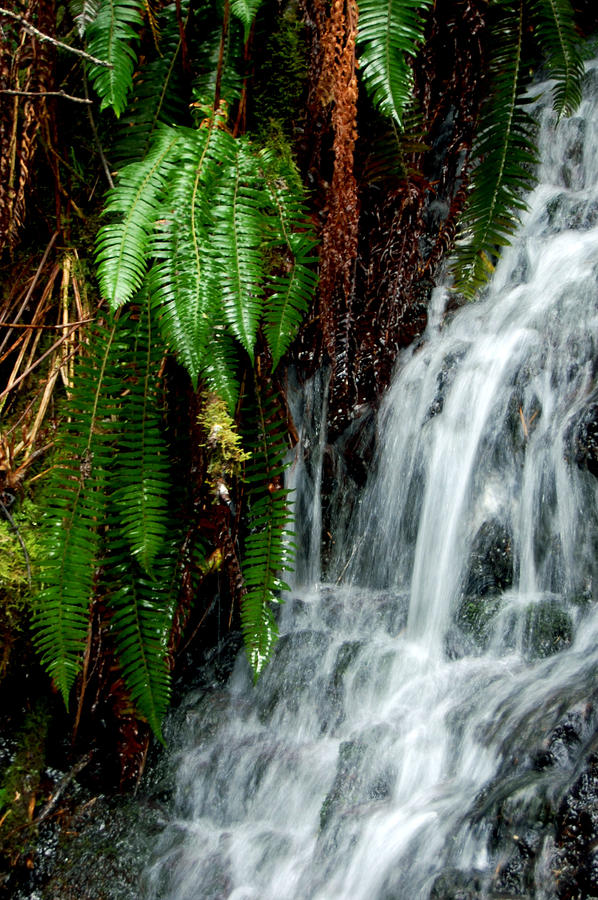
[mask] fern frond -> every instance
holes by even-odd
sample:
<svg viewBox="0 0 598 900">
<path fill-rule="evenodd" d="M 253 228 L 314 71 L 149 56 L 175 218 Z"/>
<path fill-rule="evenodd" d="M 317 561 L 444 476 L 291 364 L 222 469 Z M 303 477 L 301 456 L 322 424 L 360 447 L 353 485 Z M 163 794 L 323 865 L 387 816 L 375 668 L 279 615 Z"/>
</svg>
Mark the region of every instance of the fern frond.
<svg viewBox="0 0 598 900">
<path fill-rule="evenodd" d="M 246 652 L 255 680 L 259 676 L 274 650 L 278 635 L 278 631 L 271 606 L 280 602 L 280 592 L 289 588 L 281 578 L 281 573 L 292 568 L 293 548 L 290 539 L 289 491 L 279 486 L 285 468 L 286 440 L 286 424 L 273 397 L 268 397 L 263 387 L 256 383 L 254 403 L 254 420 L 246 441 L 247 448 L 252 454 L 246 470 L 246 480 L 248 484 L 248 535 L 245 541 L 242 570 L 246 591 L 242 599 L 241 620 Z"/>
<path fill-rule="evenodd" d="M 41 537 L 45 547 L 40 575 L 42 588 L 36 600 L 33 624 L 35 643 L 44 664 L 67 705 L 70 691 L 79 669 L 86 640 L 95 569 L 100 555 L 99 527 L 105 522 L 107 474 L 113 458 L 115 395 L 121 388 L 120 381 L 113 379 L 113 360 L 116 323 L 112 322 L 95 330 L 90 337 L 92 356 L 80 358 L 72 395 L 70 415 L 57 439 L 57 460 L 48 483 Z"/>
<path fill-rule="evenodd" d="M 182 138 L 178 165 L 170 181 L 164 204 L 164 214 L 152 243 L 152 251 L 158 262 L 152 274 L 155 306 L 158 310 L 163 334 L 196 385 L 204 363 L 205 350 L 215 324 L 224 324 L 216 257 L 212 202 L 215 190 L 234 155 L 234 140 L 220 125 L 220 120 L 216 118 L 205 121 L 205 126 L 197 130 L 177 129 Z"/>
<path fill-rule="evenodd" d="M 203 36 L 201 60 L 198 73 L 193 82 L 192 93 L 197 108 L 205 107 L 208 117 L 213 109 L 218 75 L 220 75 L 219 92 L 220 100 L 230 107 L 241 96 L 243 80 L 240 62 L 243 58 L 243 34 L 240 21 L 233 18 L 224 36 L 222 47 L 222 60 L 220 61 L 222 30 L 222 22 L 218 21 L 217 28 L 214 24 L 210 8 L 210 16 L 197 23 L 197 27 L 202 29 Z"/>
<path fill-rule="evenodd" d="M 579 39 L 575 26 L 574 14 L 570 0 L 530 0 L 531 8 L 536 21 L 534 32 L 542 49 L 546 55 L 550 74 L 557 80 L 553 93 L 555 110 L 559 114 L 571 115 L 579 105 L 581 99 L 584 68 Z"/>
<path fill-rule="evenodd" d="M 230 169 L 220 183 L 218 193 L 214 200 L 214 227 L 212 233 L 212 244 L 221 269 L 220 283 L 226 320 L 232 332 L 253 360 L 255 341 L 260 320 L 262 315 L 265 271 L 263 250 L 264 230 L 267 226 L 266 216 L 263 211 L 268 202 L 264 191 L 259 159 L 245 140 L 237 140 L 235 150 L 235 156 Z"/>
<path fill-rule="evenodd" d="M 163 434 L 159 396 L 159 383 L 157 375 L 164 350 L 156 342 L 150 313 L 148 293 L 146 289 L 137 299 L 141 304 L 136 322 L 133 317 L 119 328 L 117 346 L 122 347 L 122 361 L 119 365 L 123 378 L 123 391 L 117 414 L 118 433 L 110 484 L 112 490 L 111 503 L 114 510 L 113 543 L 124 540 L 127 551 L 150 578 L 157 557 L 162 553 L 169 527 L 168 502 L 171 488 L 168 450 Z"/>
<path fill-rule="evenodd" d="M 133 98 L 123 118 L 114 153 L 115 162 L 118 168 L 143 159 L 151 148 L 158 123 L 169 125 L 184 119 L 184 92 L 178 65 L 181 47 L 181 41 L 178 24 L 176 5 L 171 3 L 161 11 L 159 19 L 160 32 L 159 55 L 145 63 L 139 70 L 135 80 Z M 181 1 L 181 15 L 187 17 L 189 0 Z"/>
<path fill-rule="evenodd" d="M 527 99 L 522 92 L 523 5 L 521 0 L 513 7 L 509 4 L 501 4 L 504 10 L 493 34 L 496 40 L 495 54 L 490 65 L 494 88 L 484 108 L 473 151 L 476 162 L 473 170 L 471 193 L 462 216 L 461 227 L 462 242 L 457 247 L 454 271 L 456 288 L 468 297 L 472 297 L 477 289 L 486 282 L 488 274 L 487 259 L 492 257 L 498 247 L 508 244 L 519 219 L 519 212 L 527 207 L 522 194 L 533 186 L 536 151 L 534 140 L 535 123 L 526 110 Z"/>
<path fill-rule="evenodd" d="M 359 57 L 361 76 L 375 106 L 384 114 L 392 118 L 402 127 L 404 111 L 412 97 L 413 77 L 406 56 L 413 56 L 424 35 L 421 13 L 431 5 L 431 0 L 358 0 L 359 13 L 358 44 L 362 48 Z"/>
<path fill-rule="evenodd" d="M 290 345 L 314 297 L 317 283 L 317 276 L 314 270 L 316 238 L 304 201 L 304 193 L 296 171 L 284 171 L 289 164 L 283 164 L 268 151 L 262 151 L 261 158 L 265 171 L 265 183 L 273 213 L 272 242 L 274 248 L 282 246 L 284 257 L 268 280 L 268 289 L 272 291 L 265 305 L 265 335 L 272 354 L 274 370 Z"/>
<path fill-rule="evenodd" d="M 142 22 L 143 0 L 102 0 L 97 16 L 89 25 L 87 30 L 90 54 L 110 64 L 110 68 L 94 64 L 90 65 L 90 76 L 96 91 L 101 99 L 100 109 L 111 107 L 118 118 L 127 104 L 127 96 L 132 86 L 134 68 L 137 58 L 133 45 L 138 41 L 138 30 Z"/>
<path fill-rule="evenodd" d="M 225 403 L 229 414 L 233 416 L 239 397 L 238 362 L 235 343 L 229 332 L 223 328 L 214 328 L 209 343 L 209 349 L 202 364 L 202 374 L 210 390 L 219 396 Z"/>
<path fill-rule="evenodd" d="M 89 24 L 94 21 L 98 14 L 100 8 L 101 0 L 69 0 L 68 4 L 70 12 L 80 37 L 83 37 Z"/>
<path fill-rule="evenodd" d="M 235 17 L 239 19 L 243 25 L 244 29 L 244 42 L 247 42 L 251 28 L 258 10 L 263 0 L 232 0 L 231 5 L 231 11 Z"/>
<path fill-rule="evenodd" d="M 148 266 L 150 239 L 160 212 L 160 203 L 169 174 L 177 159 L 174 152 L 179 139 L 179 131 L 162 125 L 157 130 L 152 148 L 145 158 L 137 163 L 131 163 L 122 170 L 115 188 L 108 192 L 104 215 L 114 216 L 116 220 L 100 228 L 96 243 L 96 257 L 100 288 L 114 310 L 130 299 L 141 286 Z"/>
<path fill-rule="evenodd" d="M 146 575 L 128 558 L 108 559 L 112 585 L 116 584 L 109 596 L 108 606 L 111 613 L 110 622 L 119 662 L 126 685 L 138 710 L 147 720 L 156 736 L 161 739 L 161 722 L 169 704 L 171 683 L 169 660 L 169 643 L 180 584 L 176 545 L 164 544 L 161 556 L 153 564 L 150 576 Z"/>
</svg>

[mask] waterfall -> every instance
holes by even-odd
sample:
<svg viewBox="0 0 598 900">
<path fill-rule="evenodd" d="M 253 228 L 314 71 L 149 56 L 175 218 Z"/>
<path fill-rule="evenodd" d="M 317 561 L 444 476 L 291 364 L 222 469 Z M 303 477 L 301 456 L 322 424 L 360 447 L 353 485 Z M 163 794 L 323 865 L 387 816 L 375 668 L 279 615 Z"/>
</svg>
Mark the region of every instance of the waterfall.
<svg viewBox="0 0 598 900">
<path fill-rule="evenodd" d="M 591 751 L 596 722 L 591 703 L 598 664 L 598 608 L 595 603 L 598 481 L 585 445 L 598 417 L 598 68 L 593 63 L 587 71 L 585 98 L 577 116 L 558 122 L 548 105 L 538 105 L 542 157 L 538 183 L 515 241 L 505 252 L 482 299 L 457 311 L 446 311 L 447 291 L 436 289 L 427 334 L 403 358 L 379 415 L 377 456 L 370 479 L 345 529 L 337 575 L 321 585 L 314 563 L 321 519 L 303 496 L 297 501 L 309 547 L 300 552 L 302 580 L 282 609 L 280 639 L 275 658 L 255 688 L 241 656 L 226 689 L 200 690 L 186 701 L 182 743 L 173 750 L 177 793 L 144 880 L 143 896 L 155 900 L 416 900 L 505 896 L 555 898 L 560 847 L 555 828 L 556 809 Z M 319 480 L 323 431 L 311 441 L 320 447 L 310 477 L 300 470 L 296 487 Z"/>
</svg>

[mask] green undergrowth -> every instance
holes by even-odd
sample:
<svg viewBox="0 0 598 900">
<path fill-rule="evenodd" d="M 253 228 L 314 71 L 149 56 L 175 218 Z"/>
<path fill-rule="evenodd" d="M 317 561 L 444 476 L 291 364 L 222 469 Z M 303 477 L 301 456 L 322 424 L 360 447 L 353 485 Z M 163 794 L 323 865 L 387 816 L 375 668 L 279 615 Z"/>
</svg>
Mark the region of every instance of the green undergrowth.
<svg viewBox="0 0 598 900">
<path fill-rule="evenodd" d="M 40 549 L 38 524 L 40 516 L 36 504 L 30 500 L 25 500 L 19 509 L 6 510 L 0 507 L 0 686 L 9 668 L 12 655 L 17 644 L 27 639 L 32 596 L 36 565 L 39 559 Z"/>
</svg>

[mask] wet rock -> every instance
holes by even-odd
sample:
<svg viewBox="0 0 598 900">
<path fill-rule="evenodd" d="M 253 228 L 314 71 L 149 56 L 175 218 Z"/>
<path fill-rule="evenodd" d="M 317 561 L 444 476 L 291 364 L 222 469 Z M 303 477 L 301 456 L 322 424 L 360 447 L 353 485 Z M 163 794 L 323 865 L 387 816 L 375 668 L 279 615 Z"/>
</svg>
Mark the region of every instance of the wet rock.
<svg viewBox="0 0 598 900">
<path fill-rule="evenodd" d="M 321 704 L 318 709 L 318 714 L 320 718 L 322 733 L 334 731 L 342 722 L 345 718 L 344 703 L 344 677 L 347 670 L 356 658 L 362 645 L 361 641 L 350 641 L 342 644 L 337 653 L 332 673 L 324 691 Z"/>
<path fill-rule="evenodd" d="M 556 818 L 556 847 L 553 867 L 556 879 L 558 900 L 581 900 L 598 897 L 598 754 L 593 754 L 589 759 L 582 773 L 562 800 Z"/>
<path fill-rule="evenodd" d="M 546 598 L 528 608 L 524 627 L 523 646 L 525 655 L 530 659 L 544 658 L 559 652 L 571 644 L 574 634 L 573 624 L 570 616 L 555 599 Z"/>
<path fill-rule="evenodd" d="M 435 879 L 430 895 L 430 900 L 480 900 L 485 895 L 483 891 L 484 885 L 483 874 L 479 872 L 467 872 L 457 869 L 451 869 L 444 872 Z"/>
<path fill-rule="evenodd" d="M 567 458 L 572 459 L 580 469 L 585 469 L 598 478 L 598 398 L 586 406 L 576 421 L 569 429 L 565 438 L 567 447 L 566 454 Z"/>
<path fill-rule="evenodd" d="M 484 523 L 479 530 L 474 540 L 468 566 L 468 573 L 464 594 L 468 596 L 484 597 L 489 596 L 496 596 L 511 587 L 513 582 L 513 563 L 511 538 L 507 528 L 500 521 L 492 520 Z"/>
<path fill-rule="evenodd" d="M 586 121 L 579 117 L 573 116 L 561 123 L 562 131 L 565 141 L 565 152 L 564 161 L 561 167 L 561 177 L 566 188 L 577 190 L 583 187 L 584 183 L 583 158 L 583 153 L 586 131 Z"/>
<path fill-rule="evenodd" d="M 442 368 L 437 377 L 437 391 L 428 412 L 428 419 L 440 414 L 443 410 L 446 395 L 454 380 L 457 374 L 460 362 L 467 353 L 467 348 L 466 347 L 456 352 L 451 353 L 444 359 Z"/>
</svg>

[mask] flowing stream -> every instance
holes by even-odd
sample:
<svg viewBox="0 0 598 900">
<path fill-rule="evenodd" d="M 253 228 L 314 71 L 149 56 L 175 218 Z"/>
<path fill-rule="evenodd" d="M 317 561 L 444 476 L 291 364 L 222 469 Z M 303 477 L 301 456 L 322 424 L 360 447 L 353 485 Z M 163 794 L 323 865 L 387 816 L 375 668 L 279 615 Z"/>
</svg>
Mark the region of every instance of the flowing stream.
<svg viewBox="0 0 598 900">
<path fill-rule="evenodd" d="M 546 103 L 537 109 L 541 123 L 539 180 L 517 238 L 504 255 L 482 300 L 449 314 L 444 290 L 434 292 L 427 334 L 403 358 L 378 419 L 378 449 L 371 478 L 337 541 L 327 582 L 319 583 L 319 472 L 327 435 L 303 433 L 302 455 L 310 442 L 311 476 L 297 460 L 293 474 L 299 491 L 300 579 L 281 611 L 281 638 L 275 658 L 255 689 L 241 655 L 227 689 L 187 700 L 185 740 L 175 751 L 176 798 L 144 880 L 144 897 L 165 900 L 417 900 L 423 898 L 515 896 L 554 897 L 555 839 L 549 816 L 592 746 L 596 724 L 591 699 L 598 669 L 597 546 L 597 481 L 586 446 L 598 419 L 598 67 L 588 67 L 584 105 L 573 119 L 558 122 Z"/>
</svg>

